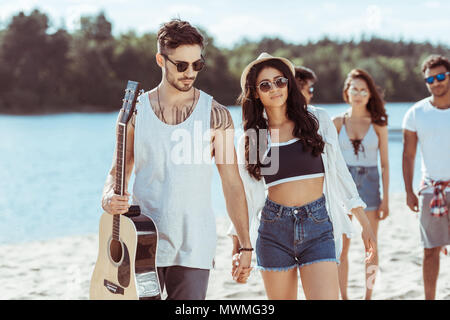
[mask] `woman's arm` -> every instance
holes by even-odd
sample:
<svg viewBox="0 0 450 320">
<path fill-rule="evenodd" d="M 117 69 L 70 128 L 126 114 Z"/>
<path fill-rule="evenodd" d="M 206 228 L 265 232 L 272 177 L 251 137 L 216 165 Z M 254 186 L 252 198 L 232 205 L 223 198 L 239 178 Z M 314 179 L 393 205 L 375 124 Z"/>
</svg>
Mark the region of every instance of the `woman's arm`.
<svg viewBox="0 0 450 320">
<path fill-rule="evenodd" d="M 352 214 L 356 217 L 360 224 L 362 228 L 362 232 L 361 236 L 365 247 L 366 255 L 366 263 L 371 262 L 375 255 L 377 248 L 377 244 L 376 237 L 373 232 L 372 228 L 368 219 L 362 207 L 358 207 L 351 210 Z"/>
<path fill-rule="evenodd" d="M 365 247 L 367 257 L 366 258 L 366 262 L 370 262 L 375 255 L 377 249 L 376 238 L 374 234 L 369 221 L 364 211 L 366 205 L 359 196 L 356 186 L 343 157 L 338 141 L 336 129 L 328 114 L 324 111 L 322 114 L 323 120 L 320 124 L 324 126 L 323 131 L 327 136 L 327 139 L 330 143 L 333 150 L 333 162 L 336 167 L 336 183 L 344 204 L 348 212 L 355 215 L 362 228 L 362 237 Z"/>
<path fill-rule="evenodd" d="M 334 124 L 334 125 L 336 128 L 338 135 L 342 127 L 343 123 L 343 117 L 341 116 L 337 116 L 332 119 L 332 120 Z"/>
<path fill-rule="evenodd" d="M 389 214 L 389 170 L 388 147 L 388 129 L 387 125 L 383 126 L 374 125 L 374 127 L 379 139 L 379 147 L 382 177 L 383 195 L 382 201 L 379 207 L 378 212 L 378 217 L 382 220 L 386 218 Z"/>
</svg>

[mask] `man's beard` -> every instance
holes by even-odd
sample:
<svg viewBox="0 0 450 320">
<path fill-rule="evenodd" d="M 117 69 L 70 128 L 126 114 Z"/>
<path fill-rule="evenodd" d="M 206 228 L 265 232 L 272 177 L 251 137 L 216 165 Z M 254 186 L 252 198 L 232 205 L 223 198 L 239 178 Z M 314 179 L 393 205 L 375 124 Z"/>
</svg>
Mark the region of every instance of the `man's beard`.
<svg viewBox="0 0 450 320">
<path fill-rule="evenodd" d="M 450 86 L 446 86 L 448 87 L 436 88 L 433 89 L 435 90 L 430 90 L 432 95 L 438 97 L 442 97 L 446 95 L 449 91 L 450 90 Z"/>
<path fill-rule="evenodd" d="M 189 78 L 184 77 L 179 79 L 171 78 L 167 69 L 166 67 L 166 79 L 170 85 L 180 91 L 185 92 L 189 91 L 193 86 L 196 78 L 195 77 Z M 188 80 L 186 79 L 192 80 L 191 84 L 187 85 L 183 85 L 181 86 L 177 84 L 177 81 Z"/>
</svg>

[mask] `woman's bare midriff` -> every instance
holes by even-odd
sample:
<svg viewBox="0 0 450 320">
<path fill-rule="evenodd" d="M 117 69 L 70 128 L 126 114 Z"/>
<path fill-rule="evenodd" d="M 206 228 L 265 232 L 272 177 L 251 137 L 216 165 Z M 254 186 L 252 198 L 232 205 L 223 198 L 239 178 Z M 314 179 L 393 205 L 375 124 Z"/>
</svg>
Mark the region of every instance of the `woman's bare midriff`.
<svg viewBox="0 0 450 320">
<path fill-rule="evenodd" d="M 268 191 L 268 195 L 269 199 L 277 203 L 282 205 L 291 207 L 296 206 L 302 206 L 313 201 L 318 199 L 322 196 L 323 192 L 323 188 L 324 176 L 315 178 L 300 180 L 282 183 L 281 184 L 269 187 Z"/>
</svg>

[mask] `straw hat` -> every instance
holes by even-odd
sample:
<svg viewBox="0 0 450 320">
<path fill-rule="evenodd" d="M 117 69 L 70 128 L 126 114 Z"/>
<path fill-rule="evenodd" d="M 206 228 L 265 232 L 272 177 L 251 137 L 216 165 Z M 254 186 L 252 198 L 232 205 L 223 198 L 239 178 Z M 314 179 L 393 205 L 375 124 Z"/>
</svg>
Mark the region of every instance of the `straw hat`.
<svg viewBox="0 0 450 320">
<path fill-rule="evenodd" d="M 265 52 L 262 52 L 258 57 L 258 58 L 253 61 L 245 67 L 242 73 L 240 83 L 241 81 L 241 87 L 243 92 L 245 89 L 245 84 L 248 73 L 253 66 L 259 63 L 269 60 L 273 59 L 277 59 L 281 61 L 287 65 L 291 71 L 294 76 L 295 76 L 295 68 L 294 66 L 288 59 L 280 57 L 275 57 Z"/>
</svg>

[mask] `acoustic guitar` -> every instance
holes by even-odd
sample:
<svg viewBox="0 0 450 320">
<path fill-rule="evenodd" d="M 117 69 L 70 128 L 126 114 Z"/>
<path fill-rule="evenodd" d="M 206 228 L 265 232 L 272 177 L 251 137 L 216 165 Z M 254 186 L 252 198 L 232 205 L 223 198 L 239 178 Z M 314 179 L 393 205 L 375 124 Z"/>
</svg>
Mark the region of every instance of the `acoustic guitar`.
<svg viewBox="0 0 450 320">
<path fill-rule="evenodd" d="M 106 212 L 101 215 L 99 230 L 99 248 L 97 261 L 92 276 L 90 284 L 90 299 L 106 299 L 111 300 L 115 299 L 132 300 L 161 300 L 161 291 L 156 266 L 156 255 L 158 240 L 158 234 L 156 226 L 151 218 L 141 214 L 139 206 L 131 206 L 127 213 L 113 215 Z M 117 155 L 114 192 L 119 195 L 125 195 L 125 177 L 127 125 L 135 108 L 140 83 L 133 81 L 128 81 L 117 129 Z"/>
</svg>

